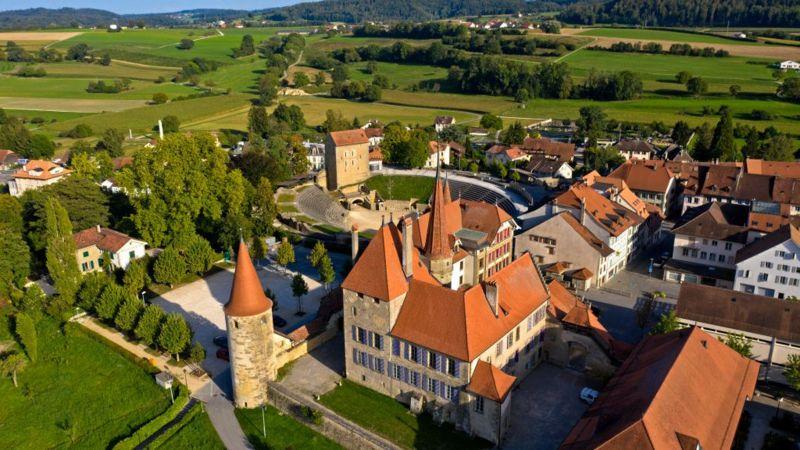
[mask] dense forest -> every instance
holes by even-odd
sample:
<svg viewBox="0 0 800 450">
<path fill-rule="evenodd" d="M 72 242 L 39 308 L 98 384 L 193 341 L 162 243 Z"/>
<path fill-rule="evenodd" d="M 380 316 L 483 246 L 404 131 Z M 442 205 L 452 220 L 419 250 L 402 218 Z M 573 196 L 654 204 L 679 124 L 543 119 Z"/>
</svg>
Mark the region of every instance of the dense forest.
<svg viewBox="0 0 800 450">
<path fill-rule="evenodd" d="M 121 15 L 104 10 L 85 8 L 63 8 L 57 9 L 37 8 L 20 10 L 0 11 L 0 29 L 28 29 L 78 27 L 104 27 L 112 23 L 124 25 L 173 26 L 207 22 L 215 20 L 226 20 L 247 17 L 249 12 L 240 10 L 201 9 L 182 11 L 176 13 L 140 14 Z"/>
<path fill-rule="evenodd" d="M 558 16 L 560 20 L 570 23 L 580 24 L 611 23 L 631 24 L 652 26 L 796 26 L 800 21 L 800 0 L 616 0 L 612 0 L 607 2 L 587 1 L 577 2 L 566 7 Z"/>
</svg>

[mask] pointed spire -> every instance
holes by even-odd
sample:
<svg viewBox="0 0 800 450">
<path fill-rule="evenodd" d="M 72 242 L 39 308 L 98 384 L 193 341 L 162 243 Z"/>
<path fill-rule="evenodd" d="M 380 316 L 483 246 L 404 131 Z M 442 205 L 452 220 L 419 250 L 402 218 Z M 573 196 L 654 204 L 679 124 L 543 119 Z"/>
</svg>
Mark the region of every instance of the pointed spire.
<svg viewBox="0 0 800 450">
<path fill-rule="evenodd" d="M 272 307 L 272 302 L 264 293 L 263 288 L 249 254 L 248 249 L 243 240 L 240 240 L 238 249 L 236 266 L 233 279 L 229 302 L 224 306 L 225 314 L 231 316 L 251 316 L 260 314 L 268 310 Z"/>
<path fill-rule="evenodd" d="M 445 172 L 444 190 L 443 194 L 443 198 L 445 202 L 445 203 L 449 203 L 453 200 L 452 199 L 449 182 L 448 177 L 448 172 Z"/>
<path fill-rule="evenodd" d="M 451 257 L 453 254 L 449 244 L 449 239 L 447 233 L 447 229 L 443 183 L 439 175 L 438 165 L 437 168 L 437 175 L 432 199 L 432 203 L 428 225 L 427 236 L 425 248 L 425 255 L 432 259 L 441 259 Z"/>
</svg>

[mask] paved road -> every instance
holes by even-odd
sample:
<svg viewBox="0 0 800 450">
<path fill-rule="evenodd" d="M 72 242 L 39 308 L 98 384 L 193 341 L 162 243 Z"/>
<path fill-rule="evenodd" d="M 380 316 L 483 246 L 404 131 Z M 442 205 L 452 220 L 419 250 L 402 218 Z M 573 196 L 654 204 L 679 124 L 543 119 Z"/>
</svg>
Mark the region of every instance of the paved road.
<svg viewBox="0 0 800 450">
<path fill-rule="evenodd" d="M 246 450 L 252 448 L 237 419 L 234 413 L 234 406 L 222 393 L 214 389 L 214 383 L 209 383 L 197 396 L 205 403 L 205 407 L 211 421 L 217 433 L 225 446 L 229 450 Z"/>
</svg>

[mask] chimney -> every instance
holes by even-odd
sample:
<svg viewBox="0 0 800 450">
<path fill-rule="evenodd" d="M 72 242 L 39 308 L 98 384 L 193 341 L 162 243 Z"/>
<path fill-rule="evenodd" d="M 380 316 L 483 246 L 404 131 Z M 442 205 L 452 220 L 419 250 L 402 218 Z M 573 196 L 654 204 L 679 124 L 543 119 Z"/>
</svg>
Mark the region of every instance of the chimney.
<svg viewBox="0 0 800 450">
<path fill-rule="evenodd" d="M 412 226 L 413 220 L 409 217 L 405 217 L 402 221 L 403 225 L 402 234 L 402 263 L 404 272 L 407 278 L 413 276 L 413 260 L 412 253 L 413 247 Z"/>
<path fill-rule="evenodd" d="M 486 281 L 484 285 L 485 294 L 490 307 L 492 311 L 496 318 L 498 315 L 499 293 L 497 285 L 494 281 Z"/>
<path fill-rule="evenodd" d="M 158 120 L 159 137 L 162 141 L 164 137 L 164 134 L 162 120 Z"/>
<path fill-rule="evenodd" d="M 96 228 L 98 233 L 102 232 L 101 231 L 101 227 L 98 223 L 96 226 Z"/>
<path fill-rule="evenodd" d="M 581 201 L 581 210 L 580 223 L 585 226 L 586 222 L 586 198 L 582 196 Z"/>
<path fill-rule="evenodd" d="M 351 228 L 351 258 L 354 264 L 358 256 L 359 248 L 359 242 L 358 227 L 355 223 Z"/>
</svg>

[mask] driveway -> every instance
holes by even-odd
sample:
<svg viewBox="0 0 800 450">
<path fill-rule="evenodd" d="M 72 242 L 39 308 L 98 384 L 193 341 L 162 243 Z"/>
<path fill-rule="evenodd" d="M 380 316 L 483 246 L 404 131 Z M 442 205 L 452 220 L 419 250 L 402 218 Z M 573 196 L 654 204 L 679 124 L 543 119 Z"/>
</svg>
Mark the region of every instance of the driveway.
<svg viewBox="0 0 800 450">
<path fill-rule="evenodd" d="M 344 373 L 344 350 L 343 335 L 339 335 L 311 352 L 295 361 L 286 377 L 278 383 L 292 391 L 312 395 L 321 395 L 335 388 Z"/>
<path fill-rule="evenodd" d="M 514 412 L 511 417 L 510 426 L 501 448 L 508 449 L 552 450 L 557 448 L 588 407 L 579 398 L 580 390 L 588 384 L 583 375 L 577 372 L 544 363 L 537 368 L 513 391 L 511 408 Z"/>
</svg>

